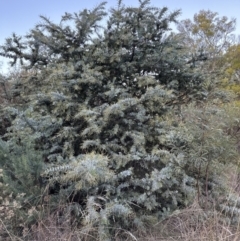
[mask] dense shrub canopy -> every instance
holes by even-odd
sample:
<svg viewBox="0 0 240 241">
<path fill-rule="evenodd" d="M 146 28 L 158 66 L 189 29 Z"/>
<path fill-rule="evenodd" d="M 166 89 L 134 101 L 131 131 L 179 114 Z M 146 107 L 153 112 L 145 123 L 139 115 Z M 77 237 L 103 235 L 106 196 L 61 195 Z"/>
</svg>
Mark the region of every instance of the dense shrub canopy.
<svg viewBox="0 0 240 241">
<path fill-rule="evenodd" d="M 150 6 L 147 1 L 139 1 L 139 7 L 125 7 L 120 0 L 116 9 L 111 9 L 106 24 L 102 26 L 101 22 L 106 15 L 103 3 L 91 11 L 87 10 L 72 14 L 66 13 L 59 24 L 54 24 L 45 17 L 41 17 L 43 22 L 39 24 L 23 39 L 14 34 L 1 49 L 1 55 L 11 58 L 14 65 L 18 59 L 23 63 L 26 69 L 14 85 L 14 95 L 19 97 L 19 104 L 6 110 L 12 123 L 4 137 L 13 151 L 15 145 L 23 145 L 31 138 L 35 150 L 41 151 L 46 169 L 41 174 L 42 182 L 66 202 L 76 201 L 82 224 L 98 225 L 100 239 L 107 240 L 111 226 L 126 228 L 133 226 L 143 227 L 145 223 L 163 218 L 177 209 L 191 203 L 197 194 L 204 192 L 207 196 L 213 193 L 211 188 L 219 182 L 218 174 L 223 168 L 227 155 L 222 155 L 225 147 L 218 141 L 216 146 L 205 147 L 211 140 L 206 137 L 201 138 L 202 131 L 207 132 L 208 120 L 203 116 L 223 116 L 220 111 L 209 109 L 198 113 L 198 118 L 203 118 L 205 124 L 192 128 L 191 123 L 198 123 L 190 114 L 194 107 L 186 110 L 183 119 L 180 113 L 181 105 L 192 100 L 200 100 L 207 95 L 204 85 L 204 77 L 191 66 L 179 39 L 170 32 L 169 25 L 176 20 L 179 12 L 168 13 L 167 8 L 158 9 Z M 184 122 L 188 115 L 190 119 L 187 127 Z M 172 119 L 170 112 L 179 114 Z M 215 133 L 212 137 L 219 139 L 219 134 Z M 206 148 L 199 152 L 198 145 Z M 204 178 L 207 171 L 211 177 Z M 206 188 L 207 182 L 211 182 L 211 186 Z M 225 137 L 221 132 L 222 143 Z"/>
</svg>

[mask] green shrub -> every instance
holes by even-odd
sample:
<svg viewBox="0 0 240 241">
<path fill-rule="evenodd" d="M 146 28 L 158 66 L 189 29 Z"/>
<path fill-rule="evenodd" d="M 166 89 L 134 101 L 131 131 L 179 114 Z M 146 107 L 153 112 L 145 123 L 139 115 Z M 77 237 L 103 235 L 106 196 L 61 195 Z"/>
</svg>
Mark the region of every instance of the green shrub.
<svg viewBox="0 0 240 241">
<path fill-rule="evenodd" d="M 43 169 L 42 155 L 39 152 L 35 151 L 29 143 L 25 143 L 25 146 L 9 145 L 9 143 L 0 140 L 0 189 L 1 193 L 0 202 L 1 215 L 0 213 L 1 222 L 3 222 L 7 231 L 21 236 L 24 228 L 26 228 L 37 220 L 43 213 L 39 210 L 39 205 L 41 204 L 43 189 L 41 186 L 41 179 L 40 174 Z"/>
<path fill-rule="evenodd" d="M 188 206 L 195 198 L 204 195 L 215 199 L 224 192 L 219 182 L 225 163 L 234 161 L 235 157 L 227 135 L 223 130 L 224 114 L 216 107 L 204 109 L 197 104 L 182 112 L 180 106 L 194 100 L 200 101 L 208 97 L 204 77 L 197 69 L 190 65 L 180 39 L 169 32 L 169 24 L 176 21 L 179 11 L 167 14 L 167 8 L 160 9 L 149 6 L 149 1 L 140 1 L 139 7 L 126 7 L 119 1 L 118 7 L 111 11 L 105 28 L 98 24 L 106 14 L 103 3 L 91 11 L 86 10 L 73 14 L 65 13 L 60 24 L 55 24 L 43 16 L 43 23 L 37 25 L 24 40 L 14 34 L 2 48 L 1 56 L 12 57 L 14 65 L 18 59 L 28 61 L 26 68 L 32 70 L 31 74 L 22 77 L 14 87 L 21 100 L 21 107 L 11 107 L 5 109 L 12 123 L 4 137 L 10 143 L 25 145 L 30 135 L 34 149 L 33 154 L 39 150 L 42 154 L 37 158 L 22 159 L 26 166 L 12 161 L 14 173 L 20 176 L 29 175 L 29 182 L 36 183 L 39 171 L 35 177 L 32 172 L 35 160 L 38 166 L 41 162 L 48 167 L 41 173 L 41 178 L 48 190 L 44 195 L 49 195 L 65 204 L 66 210 L 76 217 L 81 225 L 91 225 L 98 228 L 98 240 L 109 240 L 118 229 L 129 229 L 133 227 L 143 228 L 168 216 L 176 210 Z M 17 190 L 26 189 L 17 183 L 12 186 Z M 37 184 L 35 197 L 39 197 L 41 190 Z M 67 25 L 67 21 L 74 22 L 74 26 Z M 219 126 L 213 123 L 220 119 Z M 31 198 L 31 192 L 26 195 Z"/>
</svg>

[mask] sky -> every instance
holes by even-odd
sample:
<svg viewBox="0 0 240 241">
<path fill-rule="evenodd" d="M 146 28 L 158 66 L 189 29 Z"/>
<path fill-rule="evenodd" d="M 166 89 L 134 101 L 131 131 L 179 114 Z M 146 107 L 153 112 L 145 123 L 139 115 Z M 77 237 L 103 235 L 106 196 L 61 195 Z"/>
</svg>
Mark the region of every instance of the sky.
<svg viewBox="0 0 240 241">
<path fill-rule="evenodd" d="M 39 14 L 50 18 L 50 20 L 58 24 L 62 15 L 66 12 L 72 13 L 77 12 L 85 8 L 92 9 L 105 0 L 30 0 L 0 0 L 0 45 L 4 44 L 6 38 L 11 36 L 14 31 L 18 35 L 24 35 L 38 23 L 40 22 Z M 235 17 L 237 20 L 237 24 L 235 34 L 240 36 L 240 0 L 167 0 L 151 0 L 151 5 L 157 7 L 168 7 L 170 12 L 176 10 L 181 9 L 181 13 L 179 20 L 188 18 L 192 19 L 194 14 L 199 12 L 201 10 L 210 10 L 214 12 L 218 12 L 220 16 L 226 16 L 230 19 Z M 0 70 L 0 73 L 6 73 L 8 69 L 7 61 L 0 56 L 0 63 L 2 63 Z M 123 3 L 128 6 L 138 6 L 138 0 L 123 0 Z M 117 0 L 106 0 L 107 2 L 106 9 L 117 6 Z"/>
</svg>

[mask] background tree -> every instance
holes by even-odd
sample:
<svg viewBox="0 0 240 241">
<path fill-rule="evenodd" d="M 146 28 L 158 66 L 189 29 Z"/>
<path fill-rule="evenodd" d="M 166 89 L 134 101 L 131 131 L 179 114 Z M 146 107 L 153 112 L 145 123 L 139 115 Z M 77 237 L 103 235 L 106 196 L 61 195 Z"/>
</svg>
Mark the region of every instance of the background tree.
<svg viewBox="0 0 240 241">
<path fill-rule="evenodd" d="M 236 44 L 234 45 L 233 45 L 229 48 L 224 56 L 227 69 L 226 70 L 226 75 L 227 73 L 229 77 L 230 75 L 230 80 L 234 81 L 238 83 L 240 82 L 240 44 Z"/>
<path fill-rule="evenodd" d="M 201 71 L 208 83 L 208 89 L 212 89 L 212 87 L 216 85 L 216 80 L 219 84 L 219 79 L 223 80 L 226 76 L 226 72 L 225 69 L 228 64 L 223 56 L 228 50 L 235 42 L 236 38 L 233 32 L 235 29 L 236 23 L 236 19 L 231 19 L 229 20 L 226 16 L 220 17 L 217 12 L 213 12 L 209 10 L 202 10 L 194 15 L 193 20 L 189 19 L 183 20 L 178 22 L 177 27 L 179 34 L 183 39 L 184 46 L 187 46 L 187 50 L 186 54 L 188 57 L 190 65 L 197 67 L 199 72 Z M 200 61 L 204 61 L 208 59 L 208 61 L 203 66 Z"/>
<path fill-rule="evenodd" d="M 192 20 L 188 19 L 180 21 L 177 26 L 178 31 L 183 35 L 185 44 L 188 45 L 191 52 L 194 56 L 196 54 L 207 53 L 208 57 L 215 58 L 223 53 L 234 43 L 235 37 L 233 33 L 235 29 L 236 23 L 236 19 L 231 19 L 229 20 L 226 16 L 220 17 L 217 12 L 213 12 L 209 10 L 202 10 L 198 12 L 200 13 L 195 14 Z"/>
<path fill-rule="evenodd" d="M 222 60 L 221 60 L 219 65 L 223 70 L 223 75 L 221 84 L 224 89 L 229 90 L 235 94 L 236 94 L 237 99 L 234 103 L 239 106 L 240 83 L 240 46 L 239 44 L 235 44 L 230 47 L 223 56 Z"/>
</svg>

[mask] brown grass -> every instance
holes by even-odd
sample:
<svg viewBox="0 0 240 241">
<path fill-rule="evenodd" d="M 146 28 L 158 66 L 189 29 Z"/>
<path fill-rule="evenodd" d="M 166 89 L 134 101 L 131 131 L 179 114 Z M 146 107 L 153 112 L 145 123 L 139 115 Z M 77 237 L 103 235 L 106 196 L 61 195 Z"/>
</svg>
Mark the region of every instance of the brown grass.
<svg viewBox="0 0 240 241">
<path fill-rule="evenodd" d="M 236 225 L 232 225 L 223 218 L 223 214 L 212 207 L 204 210 L 199 205 L 197 200 L 192 206 L 172 214 L 171 216 L 148 229 L 146 233 L 141 230 L 128 231 L 126 230 L 116 230 L 116 235 L 113 240 L 120 241 L 240 241 L 240 222 Z M 0 240 L 13 241 L 95 241 L 99 240 L 97 236 L 97 229 L 90 225 L 80 228 L 67 217 L 62 220 L 59 216 L 58 211 L 50 214 L 44 218 L 39 218 L 38 222 L 29 228 L 23 226 L 23 237 L 17 237 L 5 226 L 4 220 L 7 214 L 7 213 L 13 212 L 0 204 Z M 240 177 L 239 170 L 229 167 L 229 169 L 224 171 L 227 178 L 227 184 L 230 193 L 240 194 Z M 6 211 L 6 215 L 3 213 L 4 209 Z M 61 208 L 59 204 L 59 211 Z"/>
<path fill-rule="evenodd" d="M 116 230 L 116 235 L 113 240 L 122 241 L 240 241 L 240 222 L 236 225 L 231 225 L 221 212 L 217 211 L 214 207 L 202 209 L 196 200 L 193 205 L 183 210 L 175 212 L 171 216 L 148 229 L 146 232 L 139 230 L 132 231 L 122 230 Z M 62 217 L 59 213 L 64 207 L 59 204 L 58 210 L 54 213 L 50 213 L 44 218 L 39 218 L 38 222 L 29 228 L 23 228 L 23 238 L 16 237 L 5 227 L 3 220 L 0 219 L 0 240 L 13 241 L 85 241 L 95 241 L 99 240 L 97 234 L 97 229 L 90 225 L 79 228 L 78 223 L 73 223 L 70 217 L 66 216 Z M 228 186 L 230 192 L 239 193 L 239 178 L 238 171 L 230 168 L 226 174 L 229 178 Z M 45 211 L 49 208 L 46 206 Z"/>
<path fill-rule="evenodd" d="M 212 205 L 202 205 L 200 206 L 196 200 L 193 205 L 180 211 L 175 212 L 171 216 L 151 227 L 145 233 L 141 230 L 129 231 L 120 229 L 115 231 L 116 234 L 113 240 L 120 241 L 240 241 L 240 222 L 236 225 L 231 225 L 221 212 L 217 211 Z M 95 241 L 99 240 L 97 234 L 97 229 L 90 225 L 79 229 L 79 225 L 68 216 L 61 216 L 59 213 L 64 209 L 64 205 L 60 204 L 57 206 L 55 213 L 50 212 L 50 201 L 49 204 L 44 207 L 45 213 L 48 213 L 47 217 L 39 217 L 42 215 L 39 215 L 38 222 L 29 228 L 22 226 L 23 230 L 22 231 L 23 237 L 18 237 L 12 234 L 11 230 L 8 230 L 7 225 L 5 225 L 4 220 L 7 220 L 7 216 L 12 215 L 12 210 L 6 206 L 0 205 L 0 240 L 13 241 Z M 240 180 L 238 170 L 230 168 L 224 172 L 228 177 L 227 184 L 229 188 L 229 192 L 238 194 L 240 193 L 239 180 Z M 202 206 L 209 207 L 204 209 L 203 210 Z"/>
<path fill-rule="evenodd" d="M 232 226 L 226 222 L 223 221 L 222 214 L 215 210 L 209 211 L 205 211 L 198 206 L 197 202 L 190 207 L 172 215 L 163 221 L 159 222 L 145 233 L 138 230 L 131 232 L 124 230 L 117 230 L 114 240 L 119 241 L 193 241 L 240 241 L 240 228 L 238 225 Z M 5 235 L 3 240 L 10 241 L 23 241 L 27 240 L 36 241 L 90 241 L 99 240 L 97 237 L 97 230 L 92 227 L 77 228 L 77 225 L 72 225 L 69 220 L 60 221 L 56 215 L 50 215 L 45 219 L 40 221 L 36 224 L 32 226 L 30 232 L 27 228 L 23 230 L 24 238 L 19 238 L 13 235 L 5 228 L 4 224 L 0 219 L 0 233 Z"/>
<path fill-rule="evenodd" d="M 172 240 L 181 241 L 234 241 L 240 240 L 240 230 L 236 227 L 223 222 L 222 215 L 216 211 L 209 212 L 207 213 L 200 208 L 195 205 L 187 209 L 183 210 L 178 214 L 173 215 L 166 220 L 158 224 L 155 231 L 152 232 L 151 236 L 137 240 L 155 241 L 159 240 L 163 241 L 174 241 Z"/>
</svg>

